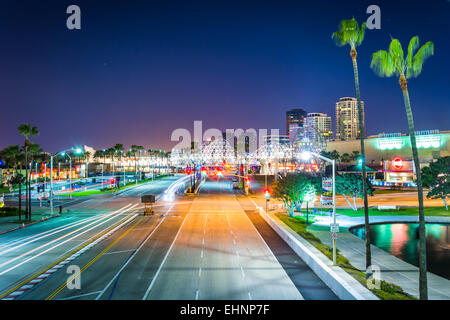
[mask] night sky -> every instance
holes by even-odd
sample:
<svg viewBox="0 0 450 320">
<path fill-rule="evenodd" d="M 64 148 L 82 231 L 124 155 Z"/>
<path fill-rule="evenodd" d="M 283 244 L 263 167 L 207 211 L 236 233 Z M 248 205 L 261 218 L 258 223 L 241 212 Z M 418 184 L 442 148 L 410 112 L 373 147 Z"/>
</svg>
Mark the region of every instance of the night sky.
<svg viewBox="0 0 450 320">
<path fill-rule="evenodd" d="M 135 0 L 119 1 L 37 1 L 3 0 L 0 12 L 0 148 L 24 142 L 16 129 L 20 123 L 30 123 L 39 127 L 41 135 L 33 139 L 47 151 L 53 152 L 76 145 L 88 145 L 100 149 L 118 143 L 143 145 L 147 148 L 171 148 L 170 135 L 175 128 L 193 129 L 193 120 L 203 120 L 203 128 L 278 128 L 285 130 L 285 112 L 292 107 L 301 107 L 310 112 L 325 112 L 334 116 L 335 103 L 341 96 L 355 96 L 353 73 L 348 47 L 336 47 L 331 37 L 341 19 L 355 18 L 360 22 L 367 19 L 366 7 L 375 3 L 381 7 L 381 30 L 368 30 L 363 45 L 358 48 L 361 93 L 366 105 L 366 123 L 368 135 L 383 132 L 408 132 L 401 91 L 397 78 L 378 78 L 369 67 L 372 53 L 380 49 L 387 49 L 391 35 L 400 39 L 405 49 L 411 37 L 418 34 L 422 44 L 429 40 L 435 42 L 435 55 L 426 61 L 421 77 L 409 81 L 409 89 L 417 130 L 434 129 L 449 130 L 450 108 L 450 2 L 446 0 L 420 1 L 217 1 L 139 1 Z M 81 7 L 81 30 L 71 31 L 66 28 L 66 8 L 73 3 Z"/>
</svg>

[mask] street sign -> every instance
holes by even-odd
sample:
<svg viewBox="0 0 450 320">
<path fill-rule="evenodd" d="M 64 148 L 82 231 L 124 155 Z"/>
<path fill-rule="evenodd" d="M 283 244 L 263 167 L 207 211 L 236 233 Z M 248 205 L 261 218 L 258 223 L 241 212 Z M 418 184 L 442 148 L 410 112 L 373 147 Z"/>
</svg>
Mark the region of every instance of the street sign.
<svg viewBox="0 0 450 320">
<path fill-rule="evenodd" d="M 337 233 L 332 233 L 332 238 L 333 240 L 337 240 Z"/>
<path fill-rule="evenodd" d="M 325 194 L 324 194 L 320 196 L 320 203 L 323 205 L 332 205 L 333 201 L 332 203 L 332 196 L 329 196 Z"/>
<path fill-rule="evenodd" d="M 330 232 L 334 233 L 338 233 L 339 231 L 339 224 L 330 224 Z"/>
<path fill-rule="evenodd" d="M 322 180 L 322 189 L 324 189 L 326 191 L 332 191 L 332 179 L 327 177 L 323 177 Z"/>
<path fill-rule="evenodd" d="M 142 196 L 141 197 L 141 202 L 144 203 L 155 203 L 155 196 L 153 195 L 144 195 Z"/>
</svg>

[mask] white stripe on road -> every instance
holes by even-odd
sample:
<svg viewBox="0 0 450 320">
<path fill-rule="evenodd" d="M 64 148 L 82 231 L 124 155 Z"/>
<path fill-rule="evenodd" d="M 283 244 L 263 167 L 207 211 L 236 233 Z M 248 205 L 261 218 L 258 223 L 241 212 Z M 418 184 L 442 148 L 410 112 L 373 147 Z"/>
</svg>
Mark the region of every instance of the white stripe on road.
<svg viewBox="0 0 450 320">
<path fill-rule="evenodd" d="M 186 220 L 188 215 L 186 215 L 171 245 L 165 255 L 162 262 L 159 267 L 148 288 L 142 299 L 143 300 L 147 300 L 149 294 L 161 270 L 164 264 L 174 245 Z"/>
<path fill-rule="evenodd" d="M 153 230 L 147 236 L 144 240 L 122 267 L 119 270 L 110 281 L 104 289 L 100 291 L 100 292 L 95 299 L 95 300 L 99 300 L 100 298 L 112 284 L 115 280 L 140 250 L 150 238 L 153 234 L 155 232 L 165 219 L 168 213 L 170 212 L 174 205 L 172 205 L 167 211 L 165 216 L 164 216 Z"/>
<path fill-rule="evenodd" d="M 25 239 L 18 240 L 17 243 L 24 240 L 27 241 L 21 244 L 2 251 L 0 251 L 0 255 L 2 255 L 9 252 L 41 239 L 48 237 L 52 235 L 71 228 L 93 220 L 99 221 L 122 210 L 131 205 L 131 204 L 126 206 L 111 213 L 87 218 L 81 221 L 76 221 L 67 225 L 64 225 L 60 227 L 43 232 Z M 33 239 L 28 241 L 28 239 Z"/>
<path fill-rule="evenodd" d="M 13 270 L 27 262 L 28 262 L 38 257 L 47 252 L 60 246 L 89 231 L 105 223 L 114 218 L 116 217 L 114 216 L 107 220 L 88 229 L 78 234 L 73 237 L 68 239 L 33 256 L 1 272 L 0 271 L 0 276 L 12 270 Z M 2 264 L 0 266 L 2 266 L 9 263 L 14 261 L 24 256 L 31 252 L 28 252 L 10 260 L 5 262 Z M 135 205 L 125 210 L 127 211 L 132 209 Z M 34 252 L 42 246 L 39 247 L 32 250 L 30 250 Z M 121 220 L 122 221 L 127 220 L 128 216 Z M 79 230 L 74 230 L 76 231 L 70 232 L 72 233 Z M 95 223 L 95 221 L 92 223 L 91 224 Z M 93 237 L 89 238 L 92 239 Z"/>
</svg>

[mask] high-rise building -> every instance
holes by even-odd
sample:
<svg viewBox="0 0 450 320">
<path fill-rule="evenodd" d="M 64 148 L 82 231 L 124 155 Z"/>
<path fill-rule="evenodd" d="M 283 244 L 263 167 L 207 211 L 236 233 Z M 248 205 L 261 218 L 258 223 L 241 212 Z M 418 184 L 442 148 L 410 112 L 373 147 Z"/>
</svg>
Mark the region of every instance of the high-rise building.
<svg viewBox="0 0 450 320">
<path fill-rule="evenodd" d="M 342 97 L 336 104 L 336 139 L 341 140 L 354 140 L 359 138 L 360 136 L 359 119 L 358 114 L 357 99 L 352 97 Z M 364 103 L 365 102 L 361 101 L 362 114 L 363 122 L 365 117 L 364 108 Z"/>
<path fill-rule="evenodd" d="M 289 135 L 291 126 L 296 124 L 300 127 L 303 127 L 304 123 L 304 119 L 306 118 L 307 114 L 307 112 L 303 109 L 298 108 L 300 109 L 293 109 L 289 111 L 286 112 L 286 134 Z"/>
<path fill-rule="evenodd" d="M 317 142 L 329 141 L 333 139 L 332 122 L 331 116 L 324 113 L 308 113 L 305 121 L 305 125 L 308 129 L 307 134 L 310 139 Z"/>
</svg>

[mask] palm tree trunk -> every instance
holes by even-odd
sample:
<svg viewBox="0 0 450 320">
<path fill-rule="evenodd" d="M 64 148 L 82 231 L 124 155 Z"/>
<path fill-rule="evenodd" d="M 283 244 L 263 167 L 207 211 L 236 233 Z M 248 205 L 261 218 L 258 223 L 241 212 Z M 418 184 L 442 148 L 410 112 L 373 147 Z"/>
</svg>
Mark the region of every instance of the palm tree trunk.
<svg viewBox="0 0 450 320">
<path fill-rule="evenodd" d="M 403 79 L 404 83 L 401 82 L 404 101 L 407 117 L 412 151 L 417 180 L 418 197 L 419 205 L 419 294 L 421 300 L 428 300 L 427 279 L 427 267 L 426 244 L 426 232 L 424 215 L 423 196 L 423 190 L 419 158 L 416 143 L 413 115 L 411 108 L 409 95 L 406 83 L 406 79 Z"/>
<path fill-rule="evenodd" d="M 28 195 L 29 193 L 28 200 L 28 211 L 30 214 L 30 221 L 31 219 L 31 167 L 28 175 Z M 32 162 L 30 158 L 31 163 Z"/>
<path fill-rule="evenodd" d="M 19 180 L 19 220 L 21 220 L 21 216 L 22 202 L 21 196 L 22 194 L 22 185 L 21 181 L 22 177 L 21 175 L 22 171 L 22 164 L 20 164 L 20 168 L 19 175 L 20 179 Z M 26 220 L 26 215 L 25 218 Z"/>
<path fill-rule="evenodd" d="M 366 180 L 365 157 L 365 148 L 364 144 L 365 134 L 365 129 L 362 109 L 360 96 L 359 77 L 358 68 L 356 58 L 356 49 L 353 54 L 351 53 L 354 71 L 355 87 L 357 98 L 358 115 L 359 121 L 360 137 L 361 155 L 362 159 L 361 164 L 362 169 L 363 191 L 364 212 L 365 224 L 365 238 L 366 260 L 366 271 L 371 265 L 371 258 L 370 235 L 370 228 L 369 221 L 368 204 Z M 366 278 L 370 277 L 372 273 L 366 273 Z"/>
<path fill-rule="evenodd" d="M 28 155 L 27 148 L 25 145 L 25 194 L 25 211 L 26 219 L 30 220 L 28 208 Z"/>
</svg>

